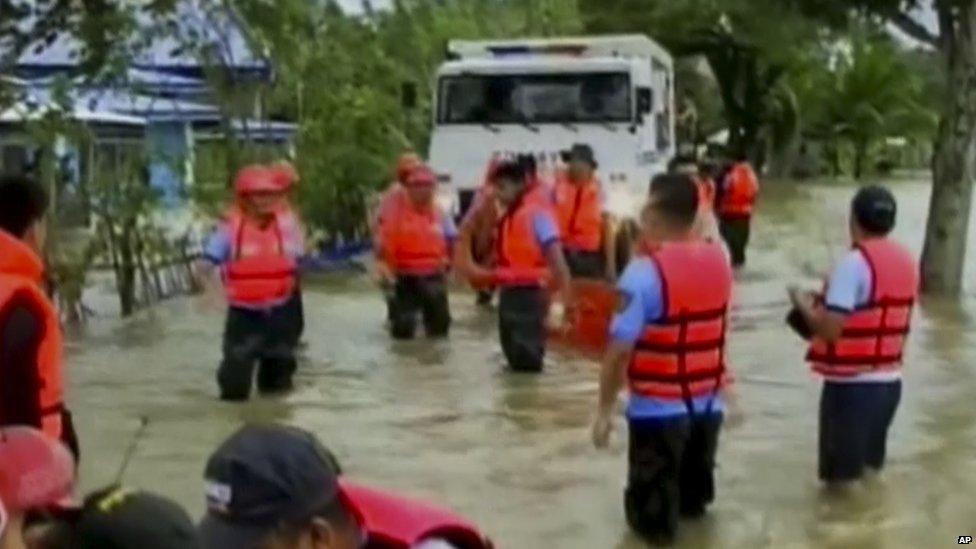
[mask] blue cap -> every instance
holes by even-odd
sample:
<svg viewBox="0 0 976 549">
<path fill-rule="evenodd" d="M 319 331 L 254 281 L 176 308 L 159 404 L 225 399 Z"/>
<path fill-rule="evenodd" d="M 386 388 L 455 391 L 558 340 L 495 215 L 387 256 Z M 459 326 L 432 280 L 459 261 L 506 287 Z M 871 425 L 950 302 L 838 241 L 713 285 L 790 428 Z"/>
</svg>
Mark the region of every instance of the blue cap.
<svg viewBox="0 0 976 549">
<path fill-rule="evenodd" d="M 276 425 L 246 425 L 224 442 L 209 458 L 205 471 L 207 512 L 199 527 L 204 547 L 249 549 L 264 539 L 282 523 L 299 523 L 312 517 L 339 497 L 339 467 L 333 455 L 321 445 L 312 434 L 300 429 Z"/>
</svg>

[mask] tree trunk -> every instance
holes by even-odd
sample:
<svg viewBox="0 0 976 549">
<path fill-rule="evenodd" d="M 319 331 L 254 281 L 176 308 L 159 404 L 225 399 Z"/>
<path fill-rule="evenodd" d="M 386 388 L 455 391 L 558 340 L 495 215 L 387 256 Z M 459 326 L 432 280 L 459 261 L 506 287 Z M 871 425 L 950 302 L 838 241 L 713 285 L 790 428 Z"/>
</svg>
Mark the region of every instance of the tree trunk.
<svg viewBox="0 0 976 549">
<path fill-rule="evenodd" d="M 136 305 L 135 295 L 136 291 L 136 264 L 133 252 L 133 234 L 134 228 L 128 220 L 123 223 L 121 233 L 118 241 L 119 265 L 117 287 L 120 303 L 121 317 L 128 317 L 135 311 Z"/>
<path fill-rule="evenodd" d="M 959 22 L 953 38 L 944 40 L 943 47 L 947 65 L 949 95 L 943 109 L 933 160 L 933 186 L 922 258 L 922 281 L 924 293 L 946 296 L 956 296 L 961 292 L 976 162 L 976 2 L 969 2 L 967 6 L 959 8 Z"/>
<path fill-rule="evenodd" d="M 864 172 L 864 162 L 866 161 L 867 153 L 867 143 L 860 141 L 856 141 L 854 145 L 854 165 L 853 174 L 855 179 L 859 181 L 862 177 Z"/>
</svg>

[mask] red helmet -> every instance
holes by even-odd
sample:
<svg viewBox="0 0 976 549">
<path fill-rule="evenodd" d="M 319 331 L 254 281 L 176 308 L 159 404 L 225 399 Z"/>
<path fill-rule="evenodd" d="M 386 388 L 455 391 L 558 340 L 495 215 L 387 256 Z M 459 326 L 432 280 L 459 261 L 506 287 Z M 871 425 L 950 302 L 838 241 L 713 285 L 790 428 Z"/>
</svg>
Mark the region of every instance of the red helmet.
<svg viewBox="0 0 976 549">
<path fill-rule="evenodd" d="M 235 179 L 235 191 L 238 196 L 244 196 L 255 193 L 268 192 L 279 192 L 282 190 L 279 186 L 275 176 L 274 171 L 266 167 L 258 165 L 249 165 L 239 170 Z"/>
<path fill-rule="evenodd" d="M 407 187 L 421 188 L 422 187 L 431 187 L 435 185 L 437 181 L 437 176 L 429 167 L 421 164 L 413 169 L 407 176 L 403 184 Z"/>
<path fill-rule="evenodd" d="M 286 161 L 282 161 L 271 165 L 269 169 L 272 171 L 275 182 L 282 191 L 287 191 L 296 183 L 300 180 L 297 172 L 292 164 Z"/>
<path fill-rule="evenodd" d="M 0 498 L 8 510 L 14 513 L 51 507 L 62 503 L 70 496 L 74 483 L 74 461 L 70 452 L 63 444 L 34 428 L 23 426 L 0 427 Z"/>
<path fill-rule="evenodd" d="M 414 169 L 422 165 L 423 165 L 422 159 L 415 153 L 404 153 L 399 158 L 396 167 L 396 180 L 402 183 L 405 183 L 408 177 Z"/>
</svg>

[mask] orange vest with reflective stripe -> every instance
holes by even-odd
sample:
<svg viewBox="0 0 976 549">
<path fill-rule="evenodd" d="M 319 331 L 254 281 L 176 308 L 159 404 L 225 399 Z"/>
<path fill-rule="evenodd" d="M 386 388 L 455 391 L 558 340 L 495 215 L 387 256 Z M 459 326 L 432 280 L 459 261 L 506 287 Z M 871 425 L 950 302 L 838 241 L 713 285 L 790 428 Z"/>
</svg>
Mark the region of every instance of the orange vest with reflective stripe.
<svg viewBox="0 0 976 549">
<path fill-rule="evenodd" d="M 398 274 L 427 275 L 443 272 L 449 263 L 448 243 L 444 230 L 444 215 L 435 204 L 422 210 L 413 205 L 406 193 L 399 193 L 384 215 L 381 229 L 383 249 L 385 260 Z"/>
<path fill-rule="evenodd" d="M 279 304 L 287 300 L 294 291 L 296 283 L 296 261 L 287 253 L 282 227 L 277 216 L 262 229 L 252 220 L 238 212 L 233 212 L 229 217 L 228 226 L 232 240 L 231 251 L 231 258 L 225 269 L 225 285 L 229 302 L 233 305 L 248 307 L 258 307 Z"/>
<path fill-rule="evenodd" d="M 60 440 L 63 434 L 62 414 L 64 410 L 63 365 L 62 357 L 63 345 L 59 316 L 54 306 L 42 290 L 43 264 L 34 252 L 23 242 L 0 229 L 0 308 L 18 293 L 30 296 L 38 310 L 43 311 L 43 329 L 44 337 L 40 344 L 37 368 L 40 381 L 41 430 L 51 437 Z M 5 381 L 0 376 L 0 384 Z"/>
<path fill-rule="evenodd" d="M 575 184 L 563 173 L 557 180 L 554 190 L 555 207 L 564 246 L 569 249 L 590 252 L 599 251 L 602 241 L 602 218 L 603 212 L 600 195 L 600 184 L 595 178 L 583 184 Z"/>
<path fill-rule="evenodd" d="M 697 241 L 667 244 L 649 253 L 661 277 L 664 310 L 662 318 L 647 325 L 635 347 L 628 372 L 631 393 L 648 397 L 686 400 L 718 391 L 725 385 L 725 341 L 728 311 L 732 287 L 732 271 L 727 257 L 720 244 Z"/>
<path fill-rule="evenodd" d="M 758 178 L 749 163 L 742 162 L 735 164 L 727 176 L 728 180 L 726 187 L 718 208 L 720 214 L 724 217 L 751 217 L 759 188 Z"/>
<path fill-rule="evenodd" d="M 540 212 L 551 211 L 544 202 L 540 194 L 534 190 L 529 190 L 503 214 L 497 225 L 496 245 L 497 267 L 495 271 L 497 282 L 504 286 L 546 286 L 550 275 L 546 258 L 535 237 L 534 224 L 535 215 Z"/>
<path fill-rule="evenodd" d="M 856 246 L 866 260 L 872 275 L 872 292 L 870 300 L 846 318 L 840 340 L 832 344 L 816 339 L 812 341 L 807 357 L 814 371 L 829 377 L 848 377 L 863 373 L 882 370 L 897 370 L 901 365 L 905 344 L 910 327 L 912 310 L 917 296 L 919 284 L 919 268 L 914 258 L 903 246 L 887 238 L 879 238 L 865 241 Z"/>
</svg>

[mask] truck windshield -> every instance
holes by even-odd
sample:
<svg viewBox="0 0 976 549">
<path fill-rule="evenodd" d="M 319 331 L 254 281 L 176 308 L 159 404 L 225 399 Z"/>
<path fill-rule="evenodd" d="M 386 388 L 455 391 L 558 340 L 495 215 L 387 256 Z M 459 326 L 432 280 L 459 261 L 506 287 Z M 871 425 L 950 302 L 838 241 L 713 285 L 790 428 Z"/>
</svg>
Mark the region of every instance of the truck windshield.
<svg viewBox="0 0 976 549">
<path fill-rule="evenodd" d="M 439 84 L 438 122 L 442 124 L 500 124 L 598 122 L 628 122 L 633 120 L 630 79 L 626 72 L 595 72 L 591 73 L 556 74 L 481 75 L 442 76 Z"/>
</svg>

